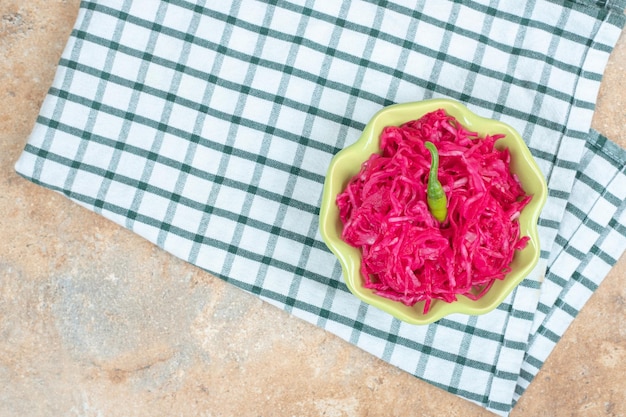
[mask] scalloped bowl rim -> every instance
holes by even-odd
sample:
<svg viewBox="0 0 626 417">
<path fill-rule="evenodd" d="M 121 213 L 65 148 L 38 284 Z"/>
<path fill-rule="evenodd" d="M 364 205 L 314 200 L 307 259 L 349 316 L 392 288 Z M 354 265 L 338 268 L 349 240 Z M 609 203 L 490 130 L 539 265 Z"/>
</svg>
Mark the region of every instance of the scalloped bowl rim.
<svg viewBox="0 0 626 417">
<path fill-rule="evenodd" d="M 520 135 L 508 124 L 476 115 L 464 105 L 451 99 L 432 99 L 422 101 L 391 105 L 383 108 L 373 116 L 356 142 L 338 152 L 330 162 L 325 180 L 320 211 L 320 234 L 328 247 L 340 261 L 345 282 L 349 290 L 361 300 L 388 313 L 401 320 L 413 324 L 429 324 L 451 314 L 481 315 L 494 310 L 537 265 L 540 253 L 537 225 L 539 215 L 547 198 L 547 187 L 543 174 Z M 497 147 L 509 147 L 512 156 L 511 169 L 517 175 L 526 193 L 534 195 L 531 201 L 520 214 L 520 234 L 530 236 L 529 244 L 521 251 L 517 251 L 511 264 L 512 270 L 503 280 L 497 280 L 492 287 L 481 299 L 474 301 L 462 296 L 452 303 L 434 300 L 428 313 L 422 314 L 423 301 L 412 307 L 377 295 L 362 286 L 360 271 L 361 256 L 360 251 L 341 240 L 342 227 L 335 202 L 336 197 L 345 187 L 349 179 L 359 171 L 362 162 L 375 152 L 379 152 L 379 137 L 383 127 L 391 125 L 399 125 L 410 120 L 418 119 L 423 115 L 440 107 L 463 124 L 468 130 L 477 131 L 480 135 L 502 133 L 507 136 L 497 142 Z"/>
</svg>

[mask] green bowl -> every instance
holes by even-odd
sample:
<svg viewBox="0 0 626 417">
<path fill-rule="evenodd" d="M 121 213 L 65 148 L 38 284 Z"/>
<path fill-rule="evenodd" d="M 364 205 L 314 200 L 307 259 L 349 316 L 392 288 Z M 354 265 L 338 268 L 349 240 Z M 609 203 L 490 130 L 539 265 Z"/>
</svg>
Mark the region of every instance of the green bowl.
<svg viewBox="0 0 626 417">
<path fill-rule="evenodd" d="M 428 324 L 454 313 L 477 315 L 488 313 L 497 307 L 530 272 L 538 262 L 540 252 L 537 225 L 538 218 L 547 197 L 547 187 L 544 177 L 520 135 L 510 126 L 502 122 L 477 116 L 461 103 L 447 99 L 433 99 L 425 101 L 393 105 L 383 108 L 370 120 L 358 141 L 337 153 L 330 163 L 325 181 L 320 213 L 320 232 L 326 244 L 340 261 L 346 283 L 350 291 L 361 300 L 386 312 L 403 321 L 414 324 Z M 379 138 L 384 126 L 397 126 L 441 108 L 461 122 L 468 130 L 478 132 L 481 136 L 500 133 L 507 135 L 495 143 L 498 148 L 508 147 L 511 154 L 511 169 L 518 177 L 526 193 L 533 196 L 532 200 L 523 210 L 519 219 L 521 236 L 530 236 L 528 244 L 523 250 L 517 251 L 511 265 L 511 272 L 502 280 L 496 280 L 488 292 L 477 301 L 459 295 L 457 301 L 450 303 L 434 299 L 427 314 L 423 314 L 423 301 L 411 307 L 377 295 L 371 290 L 364 287 L 360 272 L 361 256 L 360 250 L 349 245 L 341 239 L 342 225 L 335 200 L 337 195 L 342 192 L 350 179 L 360 171 L 361 165 L 373 153 L 379 153 Z"/>
</svg>

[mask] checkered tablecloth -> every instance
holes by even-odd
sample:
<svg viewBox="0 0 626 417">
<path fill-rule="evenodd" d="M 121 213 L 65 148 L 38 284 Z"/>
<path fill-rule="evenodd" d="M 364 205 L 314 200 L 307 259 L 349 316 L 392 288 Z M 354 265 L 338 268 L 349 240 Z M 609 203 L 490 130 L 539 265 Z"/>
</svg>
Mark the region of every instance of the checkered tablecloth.
<svg viewBox="0 0 626 417">
<path fill-rule="evenodd" d="M 368 1 L 284 0 L 256 1 L 150 0 L 85 0 L 32 134 L 15 167 L 20 174 L 128 228 L 166 250 L 334 334 L 424 380 L 503 415 L 509 412 L 568 326 L 626 247 L 626 152 L 589 128 L 604 67 L 623 27 L 625 1 L 530 0 L 526 1 Z M 499 308 L 484 316 L 453 315 L 428 326 L 411 326 L 359 301 L 347 291 L 338 262 L 324 245 L 318 233 L 318 214 L 324 176 L 332 155 L 356 140 L 370 117 L 385 105 L 445 96 L 465 103 L 475 113 L 507 122 L 521 132 L 548 181 L 549 197 L 539 222 L 542 253 L 538 267 Z"/>
</svg>

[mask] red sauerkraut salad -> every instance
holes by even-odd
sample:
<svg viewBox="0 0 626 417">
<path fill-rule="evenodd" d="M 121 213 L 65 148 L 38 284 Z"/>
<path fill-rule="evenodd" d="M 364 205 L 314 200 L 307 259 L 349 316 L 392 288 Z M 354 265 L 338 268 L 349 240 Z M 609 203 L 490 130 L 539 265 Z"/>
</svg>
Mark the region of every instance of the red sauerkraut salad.
<svg viewBox="0 0 626 417">
<path fill-rule="evenodd" d="M 433 299 L 454 302 L 460 294 L 476 300 L 482 297 L 497 279 L 503 279 L 509 271 L 514 252 L 525 247 L 529 238 L 520 236 L 518 217 L 531 198 L 525 194 L 518 179 L 510 170 L 510 154 L 507 148 L 498 151 L 493 144 L 505 135 L 479 137 L 477 133 L 470 132 L 441 108 L 400 126 L 385 126 L 380 138 L 381 154 L 372 154 L 336 199 L 343 225 L 342 238 L 351 245 L 360 249 L 362 254 L 361 271 L 365 286 L 381 296 L 412 306 L 418 302 L 425 301 L 423 312 L 427 313 Z M 447 196 L 448 212 L 442 224 L 428 211 L 426 191 L 431 158 L 423 143 L 427 141 L 434 143 L 439 153 L 439 179 Z"/>
</svg>

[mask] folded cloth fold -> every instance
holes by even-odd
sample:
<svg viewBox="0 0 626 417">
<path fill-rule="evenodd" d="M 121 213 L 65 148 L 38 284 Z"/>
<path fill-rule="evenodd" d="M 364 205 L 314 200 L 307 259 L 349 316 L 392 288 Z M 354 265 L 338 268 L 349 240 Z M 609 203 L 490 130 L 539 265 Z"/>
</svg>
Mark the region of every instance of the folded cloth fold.
<svg viewBox="0 0 626 417">
<path fill-rule="evenodd" d="M 590 128 L 599 85 L 607 61 L 624 25 L 624 1 L 602 2 L 533 0 L 526 2 L 470 1 L 323 1 L 319 0 L 252 2 L 85 0 L 32 134 L 15 167 L 20 174 L 120 224 L 179 257 L 341 337 L 407 372 L 502 415 L 508 414 L 567 327 L 626 247 L 624 203 L 626 153 Z M 326 168 L 335 152 L 354 142 L 371 116 L 385 105 L 445 96 L 464 102 L 474 113 L 508 122 L 522 134 L 547 179 L 550 194 L 540 220 L 541 260 L 533 272 L 495 311 L 483 316 L 453 315 L 423 328 L 409 325 L 355 299 L 342 281 L 340 266 L 319 237 L 317 217 Z"/>
</svg>

